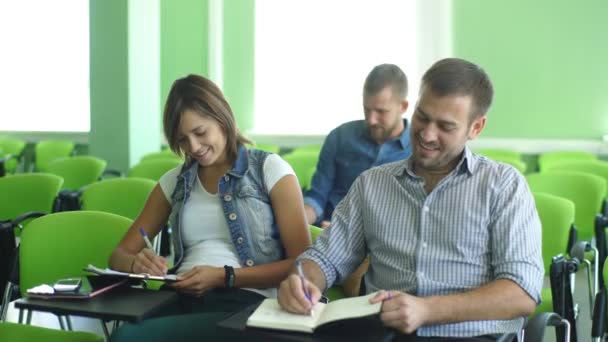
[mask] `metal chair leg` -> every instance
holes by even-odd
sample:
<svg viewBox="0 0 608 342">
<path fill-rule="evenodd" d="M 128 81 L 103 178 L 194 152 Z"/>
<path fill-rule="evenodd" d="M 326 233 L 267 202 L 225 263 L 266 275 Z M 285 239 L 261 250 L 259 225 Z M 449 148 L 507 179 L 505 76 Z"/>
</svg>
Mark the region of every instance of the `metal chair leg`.
<svg viewBox="0 0 608 342">
<path fill-rule="evenodd" d="M 13 289 L 13 285 L 11 282 L 7 282 L 5 290 L 2 299 L 0 317 L 0 322 L 5 322 L 6 320 L 7 313 L 9 304 L 10 304 L 10 300 L 12 297 Z"/>
</svg>

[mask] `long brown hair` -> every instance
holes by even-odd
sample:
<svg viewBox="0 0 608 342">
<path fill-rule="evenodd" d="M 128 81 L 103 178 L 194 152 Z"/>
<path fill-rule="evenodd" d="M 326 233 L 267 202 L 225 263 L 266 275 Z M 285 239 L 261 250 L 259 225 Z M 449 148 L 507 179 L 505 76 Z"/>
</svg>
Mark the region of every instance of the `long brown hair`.
<svg viewBox="0 0 608 342">
<path fill-rule="evenodd" d="M 232 162 L 236 161 L 239 145 L 252 143 L 239 132 L 234 115 L 230 106 L 219 88 L 210 80 L 198 75 L 191 74 L 183 78 L 178 79 L 173 83 L 165 105 L 163 118 L 164 132 L 167 141 L 171 150 L 180 155 L 185 154 L 178 140 L 180 122 L 183 113 L 189 110 L 195 112 L 201 116 L 210 118 L 218 122 L 226 137 L 226 152 L 228 159 Z"/>
</svg>

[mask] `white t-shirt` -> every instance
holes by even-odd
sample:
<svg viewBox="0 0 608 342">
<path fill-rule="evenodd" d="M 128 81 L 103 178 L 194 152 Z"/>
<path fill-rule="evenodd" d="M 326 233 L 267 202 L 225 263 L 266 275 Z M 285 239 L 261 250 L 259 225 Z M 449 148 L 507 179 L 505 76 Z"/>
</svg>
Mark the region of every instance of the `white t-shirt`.
<svg viewBox="0 0 608 342">
<path fill-rule="evenodd" d="M 219 267 L 226 265 L 236 268 L 241 268 L 237 252 L 231 240 L 228 225 L 225 219 L 221 201 L 217 194 L 212 194 L 206 191 L 198 177 L 183 210 L 183 215 L 180 219 L 184 246 L 184 257 L 182 263 L 177 271 L 178 274 L 186 272 L 198 265 L 205 265 Z M 276 154 L 271 154 L 265 160 L 263 168 L 264 179 L 270 192 L 279 180 L 287 175 L 295 175 L 291 166 Z M 181 165 L 164 174 L 159 181 L 160 186 L 167 200 L 171 203 L 171 196 L 175 188 L 181 169 Z M 248 289 L 269 297 L 276 297 L 276 289 L 261 290 L 257 289 Z"/>
</svg>

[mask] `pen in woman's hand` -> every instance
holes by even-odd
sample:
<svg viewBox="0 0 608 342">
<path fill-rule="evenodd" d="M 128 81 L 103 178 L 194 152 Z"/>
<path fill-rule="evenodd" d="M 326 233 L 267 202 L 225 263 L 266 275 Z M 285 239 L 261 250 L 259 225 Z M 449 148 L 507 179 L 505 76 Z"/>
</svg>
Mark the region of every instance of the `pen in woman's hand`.
<svg viewBox="0 0 608 342">
<path fill-rule="evenodd" d="M 302 288 L 306 298 L 308 299 L 311 304 L 311 308 L 310 312 L 311 316 L 315 316 L 312 308 L 313 303 L 312 302 L 312 298 L 305 284 L 305 280 L 304 273 L 303 273 L 301 260 L 296 260 L 296 265 L 299 277 L 300 277 Z"/>
<path fill-rule="evenodd" d="M 139 231 L 142 236 L 147 248 L 154 250 L 153 246 L 149 238 L 148 237 L 147 233 L 145 231 L 141 226 L 139 229 Z"/>
</svg>

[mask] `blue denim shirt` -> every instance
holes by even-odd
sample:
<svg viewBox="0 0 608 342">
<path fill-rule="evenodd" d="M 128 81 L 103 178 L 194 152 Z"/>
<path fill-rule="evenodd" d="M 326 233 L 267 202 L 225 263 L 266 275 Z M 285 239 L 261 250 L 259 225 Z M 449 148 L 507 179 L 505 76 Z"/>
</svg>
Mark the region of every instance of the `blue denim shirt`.
<svg viewBox="0 0 608 342">
<path fill-rule="evenodd" d="M 317 216 L 317 224 L 323 220 L 330 220 L 334 209 L 347 193 L 355 179 L 364 171 L 372 167 L 400 160 L 406 159 L 411 153 L 408 121 L 404 119 L 404 130 L 400 137 L 389 140 L 380 145 L 375 142 L 370 136 L 366 122 L 362 120 L 352 121 L 341 125 L 330 132 L 325 141 L 322 148 L 316 170 L 311 183 L 311 189 L 305 193 L 304 203 L 313 208 Z"/>
<path fill-rule="evenodd" d="M 231 238 L 238 255 L 242 267 L 274 262 L 284 258 L 284 252 L 270 200 L 269 193 L 264 180 L 263 169 L 264 162 L 269 153 L 258 150 L 250 149 L 240 146 L 237 159 L 230 170 L 220 179 L 218 195 L 222 202 L 224 214 L 230 231 Z M 184 206 L 195 184 L 199 166 L 197 162 L 185 163 L 178 178 L 176 187 L 171 197 L 172 210 L 169 219 L 169 223 L 172 228 L 173 244 L 175 253 L 174 266 L 169 272 L 175 272 L 179 267 L 183 259 L 184 245 L 182 237 L 181 219 Z M 200 222 L 202 230 L 205 226 L 205 222 Z"/>
</svg>

